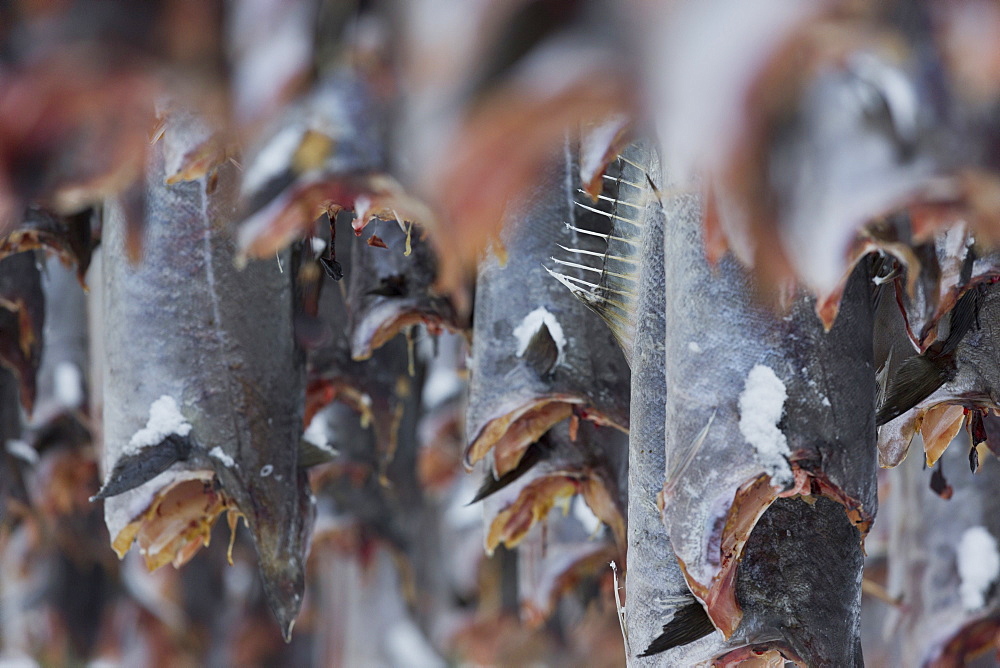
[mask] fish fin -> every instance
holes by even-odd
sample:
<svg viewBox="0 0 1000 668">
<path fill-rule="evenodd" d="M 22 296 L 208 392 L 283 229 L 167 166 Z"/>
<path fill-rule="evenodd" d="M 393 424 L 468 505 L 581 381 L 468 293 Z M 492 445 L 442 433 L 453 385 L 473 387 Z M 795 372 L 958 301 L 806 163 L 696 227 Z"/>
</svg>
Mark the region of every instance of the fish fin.
<svg viewBox="0 0 1000 668">
<path fill-rule="evenodd" d="M 131 490 L 151 480 L 171 467 L 174 463 L 187 460 L 192 450 L 192 442 L 190 438 L 176 434 L 170 434 L 157 445 L 143 448 L 137 452 L 122 457 L 115 465 L 103 486 L 90 500 L 110 498 Z"/>
<path fill-rule="evenodd" d="M 567 273 L 548 271 L 589 308 L 599 315 L 611 329 L 627 357 L 631 358 L 632 341 L 636 312 L 637 290 L 641 262 L 640 245 L 644 229 L 648 223 L 645 219 L 648 205 L 657 201 L 656 189 L 641 165 L 619 156 L 616 174 L 607 174 L 608 195 L 599 195 L 598 201 L 605 208 L 599 208 L 575 202 L 584 216 L 603 216 L 610 224 L 610 230 L 605 233 L 568 224 L 569 229 L 586 236 L 603 239 L 605 243 L 604 252 L 559 246 L 565 253 L 569 253 L 576 262 L 552 258 L 557 264 L 578 269 L 587 273 L 587 279 Z M 588 274 L 594 274 L 592 282 Z"/>
<path fill-rule="evenodd" d="M 543 322 L 530 340 L 524 352 L 524 358 L 529 367 L 540 377 L 545 378 L 555 366 L 559 352 L 558 347 L 551 334 L 547 325 Z"/>
<path fill-rule="evenodd" d="M 487 474 L 474 497 L 467 505 L 471 505 L 502 489 L 515 481 L 523 475 L 537 463 L 543 459 L 547 448 L 542 442 L 536 442 L 528 447 L 516 467 L 498 478 L 494 477 L 492 473 Z"/>
<path fill-rule="evenodd" d="M 942 386 L 953 375 L 949 357 L 923 354 L 911 357 L 902 363 L 893 378 L 889 382 L 885 397 L 877 412 L 876 423 L 880 426 L 894 419 L 914 407 Z"/>
<path fill-rule="evenodd" d="M 297 464 L 299 469 L 306 469 L 333 461 L 340 453 L 335 448 L 328 446 L 325 448 L 319 446 L 304 439 L 300 439 Z"/>
<path fill-rule="evenodd" d="M 705 610 L 696 600 L 676 610 L 671 621 L 664 625 L 662 631 L 638 657 L 649 657 L 673 648 L 691 643 L 713 632 L 715 627 Z"/>
<path fill-rule="evenodd" d="M 967 291 L 960 297 L 951 311 L 949 331 L 941 350 L 942 354 L 948 354 L 955 350 L 973 326 L 978 326 L 979 315 L 982 299 L 982 294 L 979 287 L 973 287 Z"/>
</svg>

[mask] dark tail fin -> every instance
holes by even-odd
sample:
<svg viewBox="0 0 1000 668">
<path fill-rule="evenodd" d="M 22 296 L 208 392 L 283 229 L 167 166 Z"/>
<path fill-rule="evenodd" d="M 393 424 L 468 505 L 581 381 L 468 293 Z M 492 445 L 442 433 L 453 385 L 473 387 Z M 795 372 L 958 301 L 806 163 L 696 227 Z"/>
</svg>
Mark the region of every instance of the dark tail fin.
<svg viewBox="0 0 1000 668">
<path fill-rule="evenodd" d="M 494 478 L 492 474 L 488 474 L 479 488 L 475 496 L 467 505 L 473 504 L 502 489 L 522 476 L 537 463 L 545 458 L 550 453 L 550 448 L 546 440 L 548 436 L 543 436 L 541 440 L 529 446 L 515 468 L 498 478 Z"/>
<path fill-rule="evenodd" d="M 191 439 L 175 434 L 170 434 L 157 445 L 143 448 L 137 452 L 123 456 L 115 465 L 103 486 L 90 500 L 109 498 L 131 490 L 151 480 L 177 462 L 186 460 L 190 454 L 192 447 Z"/>
<path fill-rule="evenodd" d="M 663 626 L 663 632 L 651 642 L 644 652 L 637 656 L 641 657 L 649 657 L 673 648 L 691 643 L 711 633 L 715 627 L 702 606 L 697 601 L 693 601 L 675 611 L 672 620 Z"/>
<path fill-rule="evenodd" d="M 954 375 L 949 358 L 924 354 L 912 357 L 902 363 L 894 378 L 890 379 L 884 400 L 877 413 L 876 422 L 879 427 L 905 413 L 932 394 Z"/>
<path fill-rule="evenodd" d="M 982 293 L 980 287 L 973 287 L 962 296 L 951 310 L 949 332 L 945 339 L 936 343 L 923 354 L 909 358 L 901 364 L 894 377 L 890 379 L 884 401 L 877 412 L 877 422 L 879 426 L 908 411 L 954 377 L 956 370 L 954 366 L 954 352 L 966 335 L 974 326 L 978 327 L 979 311 L 982 299 Z"/>
</svg>

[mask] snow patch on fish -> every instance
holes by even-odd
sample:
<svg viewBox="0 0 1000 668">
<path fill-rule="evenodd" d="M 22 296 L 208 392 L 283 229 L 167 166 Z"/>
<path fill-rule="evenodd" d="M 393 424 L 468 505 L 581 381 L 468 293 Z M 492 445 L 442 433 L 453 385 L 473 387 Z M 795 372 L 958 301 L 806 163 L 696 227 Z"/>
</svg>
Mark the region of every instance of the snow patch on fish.
<svg viewBox="0 0 1000 668">
<path fill-rule="evenodd" d="M 960 593 L 963 606 L 967 612 L 985 608 L 987 594 L 1000 575 L 1000 555 L 996 539 L 982 526 L 975 526 L 967 529 L 963 534 L 957 547 L 957 568 L 960 578 Z"/>
<path fill-rule="evenodd" d="M 236 463 L 231 456 L 225 453 L 218 445 L 209 451 L 209 455 L 219 461 L 228 468 L 236 468 Z"/>
<path fill-rule="evenodd" d="M 522 357 L 535 333 L 540 329 L 543 324 L 547 326 L 550 334 L 558 349 L 558 357 L 562 358 L 565 345 L 565 338 L 563 329 L 555 316 L 544 307 L 540 306 L 525 316 L 521 323 L 512 331 L 518 342 L 517 356 Z"/>
<path fill-rule="evenodd" d="M 593 512 L 587 503 L 580 496 L 574 497 L 572 508 L 573 515 L 581 524 L 588 535 L 593 536 L 599 531 L 603 523 Z"/>
<path fill-rule="evenodd" d="M 37 450 L 25 441 L 20 439 L 11 439 L 6 441 L 5 448 L 7 453 L 33 466 L 38 464 L 39 459 L 39 455 Z"/>
<path fill-rule="evenodd" d="M 330 436 L 327 419 L 325 413 L 321 411 L 314 416 L 303 435 L 305 441 L 326 453 L 334 456 L 338 454 L 337 450 L 330 446 Z"/>
<path fill-rule="evenodd" d="M 143 448 L 158 445 L 168 436 L 175 434 L 184 437 L 190 433 L 192 426 L 181 414 L 176 400 L 168 395 L 163 395 L 153 402 L 150 407 L 148 420 L 144 428 L 136 432 L 132 437 L 122 453 L 124 455 L 136 453 Z"/>
<path fill-rule="evenodd" d="M 58 363 L 54 371 L 55 391 L 56 399 L 60 406 L 67 408 L 77 408 L 83 403 L 83 380 L 81 372 L 77 365 L 68 361 Z"/>
<path fill-rule="evenodd" d="M 290 126 L 281 129 L 264 147 L 255 157 L 243 174 L 242 190 L 244 194 L 253 193 L 262 188 L 267 182 L 283 173 L 292 164 L 294 155 L 302 141 L 305 128 L 300 126 Z"/>
<path fill-rule="evenodd" d="M 788 447 L 786 438 L 777 425 L 781 418 L 787 396 L 787 392 L 784 384 L 770 367 L 759 364 L 753 367 L 748 374 L 743 392 L 739 395 L 739 410 L 740 414 L 739 429 L 746 441 L 753 446 L 761 463 L 770 477 L 772 486 L 783 488 L 792 483 L 792 474 L 787 458 L 791 453 Z"/>
</svg>

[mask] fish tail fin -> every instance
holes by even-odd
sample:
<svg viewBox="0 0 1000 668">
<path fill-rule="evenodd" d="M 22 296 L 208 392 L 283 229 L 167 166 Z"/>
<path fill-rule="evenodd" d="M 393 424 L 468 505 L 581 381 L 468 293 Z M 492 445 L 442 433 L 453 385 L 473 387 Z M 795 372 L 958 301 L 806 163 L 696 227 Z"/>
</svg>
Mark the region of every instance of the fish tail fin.
<svg viewBox="0 0 1000 668">
<path fill-rule="evenodd" d="M 521 477 L 546 455 L 547 448 L 543 440 L 530 445 L 515 468 L 497 478 L 491 474 L 487 474 L 474 497 L 467 505 L 471 505 L 487 497 L 509 485 Z"/>
<path fill-rule="evenodd" d="M 662 633 L 654 639 L 638 657 L 649 657 L 676 647 L 691 643 L 713 632 L 715 627 L 705 610 L 695 599 L 691 602 L 676 610 L 671 620 L 663 626 Z"/>
<path fill-rule="evenodd" d="M 893 378 L 889 379 L 885 397 L 877 412 L 876 422 L 879 427 L 906 412 L 928 397 L 950 379 L 953 374 L 949 356 L 936 356 L 927 353 L 911 357 L 902 363 Z"/>
<path fill-rule="evenodd" d="M 192 451 L 192 442 L 188 437 L 170 433 L 158 444 L 143 448 L 136 452 L 125 455 L 116 462 L 108 478 L 97 493 L 89 500 L 93 501 L 113 497 L 134 489 L 151 480 L 171 467 L 174 463 L 186 460 Z"/>
</svg>

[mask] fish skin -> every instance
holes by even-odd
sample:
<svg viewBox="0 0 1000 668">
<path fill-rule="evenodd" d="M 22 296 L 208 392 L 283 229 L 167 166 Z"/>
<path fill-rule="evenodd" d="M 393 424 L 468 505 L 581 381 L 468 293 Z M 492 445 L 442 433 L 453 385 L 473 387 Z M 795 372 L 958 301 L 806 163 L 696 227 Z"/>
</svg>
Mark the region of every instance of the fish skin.
<svg viewBox="0 0 1000 668">
<path fill-rule="evenodd" d="M 0 452 L 0 529 L 15 524 L 21 512 L 28 507 L 29 499 L 23 475 L 23 463 L 4 447 Z M 0 436 L 5 444 L 11 439 L 19 438 L 21 431 L 20 415 L 18 404 L 18 384 L 15 375 L 5 368 L 0 367 Z"/>
<path fill-rule="evenodd" d="M 280 261 L 251 261 L 241 272 L 234 267 L 235 247 L 228 230 L 235 214 L 236 174 L 231 164 L 218 167 L 216 189 L 208 195 L 206 179 L 165 186 L 162 148 L 157 149 L 149 167 L 145 255 L 135 268 L 124 259 L 124 225 L 120 211 L 110 206 L 105 223 L 104 291 L 105 351 L 104 393 L 105 470 L 112 470 L 132 435 L 145 425 L 151 403 L 164 394 L 175 398 L 185 419 L 193 425 L 191 436 L 199 445 L 185 469 L 210 469 L 245 520 L 254 539 L 267 600 L 287 639 L 302 601 L 305 562 L 314 505 L 304 474 L 297 467 L 297 446 L 302 430 L 304 386 L 300 356 L 293 343 L 291 273 L 278 268 Z M 113 534 L 129 522 L 146 497 L 160 492 L 155 481 L 105 502 L 106 519 Z M 185 142 L 184 124 L 169 125 L 162 142 Z M 217 446 L 237 464 L 231 468 L 206 453 Z M 270 475 L 259 475 L 265 465 L 272 467 Z"/>
<path fill-rule="evenodd" d="M 585 249 L 591 242 L 581 234 L 565 227 L 564 223 L 587 225 L 573 200 L 578 182 L 572 159 L 567 154 L 558 166 L 552 165 L 507 221 L 501 240 L 506 250 L 506 265 L 493 252 L 481 263 L 476 291 L 467 433 L 466 464 L 471 465 L 486 455 L 502 435 L 514 433 L 509 429 L 526 408 L 544 402 L 561 413 L 536 420 L 534 438 L 569 415 L 574 406 L 603 421 L 626 429 L 628 424 L 628 366 L 611 333 L 598 317 L 545 272 L 549 256 L 559 251 L 558 245 Z M 560 323 L 566 343 L 555 365 L 542 376 L 524 358 L 517 355 L 518 341 L 513 332 L 527 315 L 543 306 Z M 533 437 L 520 435 L 510 449 L 514 466 Z M 582 270 L 569 269 L 566 273 L 587 279 Z"/>
<path fill-rule="evenodd" d="M 631 663 L 640 666 L 679 662 L 692 658 L 692 650 L 702 651 L 701 658 L 711 655 L 705 649 L 719 645 L 716 637 L 698 641 L 716 630 L 701 605 L 690 591 L 671 548 L 670 540 L 656 504 L 656 496 L 662 490 L 665 467 L 664 437 L 667 389 L 665 374 L 664 341 L 665 330 L 664 237 L 664 213 L 652 186 L 661 180 L 659 159 L 649 143 L 640 141 L 628 146 L 622 154 L 629 162 L 622 165 L 620 178 L 643 185 L 640 189 L 621 183 L 618 196 L 638 205 L 620 207 L 642 223 L 641 227 L 625 226 L 620 235 L 628 234 L 638 242 L 633 253 L 639 261 L 634 276 L 636 298 L 626 327 L 631 334 L 618 340 L 628 340 L 632 371 L 629 433 L 627 566 L 625 574 L 625 622 Z M 682 650 L 674 649 L 683 645 L 689 646 Z"/>
<path fill-rule="evenodd" d="M 946 383 L 955 380 L 958 371 L 957 367 L 956 350 L 970 331 L 978 326 L 985 292 L 991 289 L 985 284 L 980 284 L 965 291 L 949 312 L 942 326 L 947 325 L 945 338 L 934 342 L 922 354 L 905 359 L 889 379 L 885 398 L 877 412 L 877 424 L 881 426 L 908 411 L 928 397 Z"/>
<path fill-rule="evenodd" d="M 251 150 L 241 194 L 241 209 L 249 214 L 238 234 L 240 252 L 253 257 L 268 257 L 312 228 L 317 217 L 331 206 L 352 209 L 360 196 L 371 195 L 372 177 L 381 173 L 387 161 L 385 146 L 382 137 L 383 115 L 371 85 L 361 73 L 342 68 L 331 71 L 273 124 L 270 134 Z"/>
<path fill-rule="evenodd" d="M 310 397 L 310 410 L 327 405 L 331 400 L 348 403 L 366 424 L 370 421 L 374 439 L 374 448 L 369 455 L 381 475 L 392 462 L 397 448 L 401 421 L 411 399 L 419 401 L 419 386 L 409 374 L 410 351 L 404 337 L 396 337 L 374 352 L 371 360 L 355 360 L 352 355 L 348 324 L 350 315 L 347 299 L 347 286 L 354 274 L 353 253 L 345 253 L 342 264 L 347 280 L 334 281 L 321 274 L 317 306 L 317 316 L 323 330 L 322 342 L 309 352 L 308 373 L 310 391 L 316 398 Z M 413 395 L 401 396 L 399 389 L 404 386 Z M 337 225 L 345 224 L 343 219 L 338 219 Z M 419 367 L 414 358 L 414 372 Z"/>
<path fill-rule="evenodd" d="M 66 264 L 75 264 L 77 268 L 77 279 L 82 283 L 90 263 L 92 253 L 98 242 L 94 234 L 92 222 L 99 217 L 94 211 L 89 209 L 69 216 L 61 216 L 38 206 L 28 206 L 19 225 L 0 239 L 0 258 L 19 252 L 40 248 L 44 248 L 53 252 Z"/>
<path fill-rule="evenodd" d="M 1000 465 L 993 456 L 985 458 L 978 473 L 970 472 L 967 460 L 968 439 L 961 434 L 942 456 L 941 462 L 954 496 L 946 500 L 933 491 L 929 483 L 931 472 L 924 469 L 922 459 L 914 456 L 894 470 L 893 489 L 886 503 L 893 549 L 888 552 L 887 588 L 892 596 L 900 597 L 905 604 L 891 609 L 885 621 L 893 657 L 899 665 L 923 665 L 944 666 L 975 665 L 971 660 L 982 650 L 992 646 L 998 624 L 999 602 L 994 591 L 986 597 L 983 610 L 964 610 L 959 590 L 961 579 L 956 567 L 957 550 L 964 532 L 971 527 L 982 526 L 996 539 L 1000 537 L 1000 499 L 995 492 L 1000 479 Z"/>
<path fill-rule="evenodd" d="M 38 373 L 38 395 L 31 423 L 32 428 L 39 428 L 63 413 L 72 413 L 77 422 L 85 411 L 87 398 L 87 376 L 89 367 L 86 294 L 78 279 L 77 272 L 65 266 L 54 257 L 47 259 L 42 277 L 46 313 L 43 340 L 42 358 Z M 66 376 L 70 368 L 77 371 L 78 387 L 67 387 L 70 380 Z M 67 406 L 67 399 L 71 399 L 74 391 L 79 391 L 79 404 Z"/>
<path fill-rule="evenodd" d="M 736 590 L 729 593 L 722 561 L 755 558 L 736 544 L 724 554 L 726 539 L 746 537 L 729 526 L 735 517 L 750 517 L 750 527 L 780 491 L 769 487 L 763 466 L 740 430 L 739 398 L 751 368 L 760 363 L 770 367 L 788 391 L 780 427 L 787 438 L 796 481 L 785 493 L 830 496 L 844 502 L 843 508 L 869 523 L 877 509 L 874 408 L 876 383 L 872 357 L 872 311 L 867 261 L 860 263 L 847 285 L 837 320 L 827 334 L 814 312 L 814 300 L 799 294 L 784 318 L 763 304 L 751 276 L 728 254 L 711 271 L 706 262 L 702 245 L 700 200 L 694 193 L 680 193 L 664 200 L 667 230 L 665 250 L 666 292 L 666 482 L 663 495 L 665 524 L 691 587 L 707 605 L 709 614 L 734 644 L 786 642 L 807 661 L 852 666 L 857 659 L 856 624 L 846 618 L 831 626 L 792 583 L 776 578 L 786 610 L 765 599 L 743 608 L 742 623 L 730 597 L 749 593 L 735 579 Z M 860 605 L 860 569 L 855 572 L 853 562 L 831 562 L 828 568 L 844 570 L 835 581 L 845 586 L 826 593 L 851 607 Z M 756 479 L 763 497 L 749 506 L 757 516 L 730 515 L 734 502 L 746 501 L 747 482 Z M 798 619 L 808 625 L 805 632 L 773 621 L 789 617 L 793 607 Z M 808 636 L 818 626 L 828 630 L 817 643 Z M 860 552 L 861 533 L 857 533 L 856 549 Z M 817 537 L 815 550 L 825 549 Z"/>
</svg>

